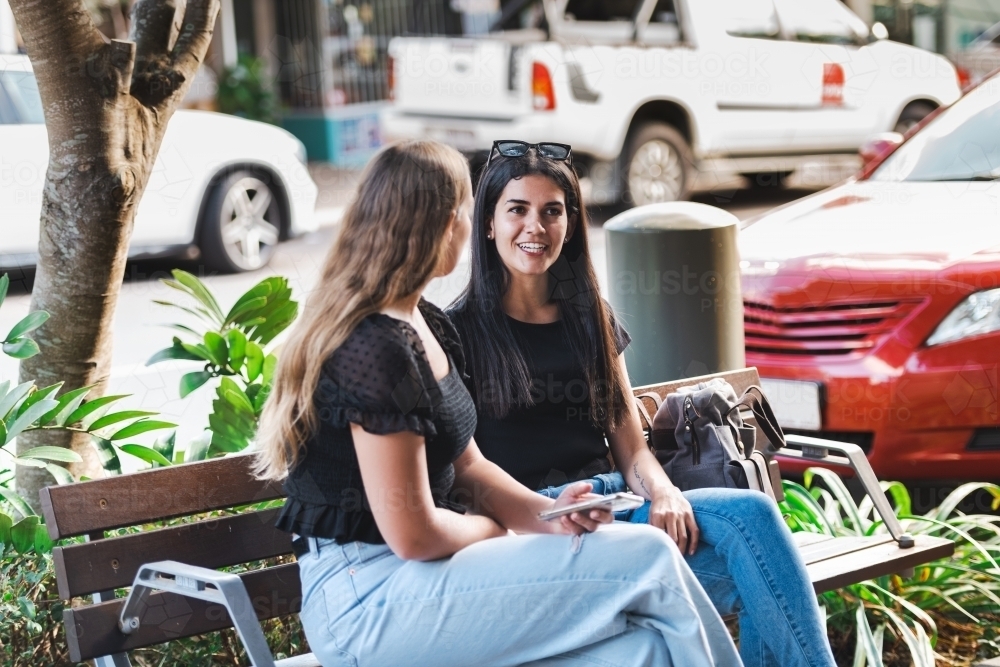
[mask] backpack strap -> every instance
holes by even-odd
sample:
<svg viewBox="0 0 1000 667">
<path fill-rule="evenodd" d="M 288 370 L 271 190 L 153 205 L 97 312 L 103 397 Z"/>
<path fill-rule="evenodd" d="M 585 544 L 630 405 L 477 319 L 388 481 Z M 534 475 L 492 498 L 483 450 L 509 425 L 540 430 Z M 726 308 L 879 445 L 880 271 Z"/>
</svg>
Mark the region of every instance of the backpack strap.
<svg viewBox="0 0 1000 667">
<path fill-rule="evenodd" d="M 743 394 L 733 409 L 737 409 L 742 406 L 749 407 L 753 413 L 758 426 L 768 440 L 773 450 L 781 449 L 785 444 L 784 434 L 762 389 L 757 385 L 750 385 Z"/>
<path fill-rule="evenodd" d="M 653 401 L 657 411 L 658 411 L 663 401 L 657 393 L 647 392 L 634 397 L 640 417 L 640 424 L 644 432 L 651 433 L 653 421 L 645 405 L 643 399 L 648 398 Z"/>
</svg>

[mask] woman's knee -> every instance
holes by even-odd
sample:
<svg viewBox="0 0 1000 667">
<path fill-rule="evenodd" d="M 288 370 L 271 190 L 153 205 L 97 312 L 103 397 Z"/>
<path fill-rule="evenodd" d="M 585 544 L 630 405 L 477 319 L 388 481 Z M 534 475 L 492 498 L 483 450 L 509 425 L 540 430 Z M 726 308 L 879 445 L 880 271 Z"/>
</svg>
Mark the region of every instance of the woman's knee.
<svg viewBox="0 0 1000 667">
<path fill-rule="evenodd" d="M 769 525 L 784 525 L 775 501 L 765 494 L 758 491 L 742 489 L 710 488 L 692 490 L 684 493 L 696 514 L 700 511 L 729 517 L 741 523 L 751 525 L 759 529 Z"/>
</svg>

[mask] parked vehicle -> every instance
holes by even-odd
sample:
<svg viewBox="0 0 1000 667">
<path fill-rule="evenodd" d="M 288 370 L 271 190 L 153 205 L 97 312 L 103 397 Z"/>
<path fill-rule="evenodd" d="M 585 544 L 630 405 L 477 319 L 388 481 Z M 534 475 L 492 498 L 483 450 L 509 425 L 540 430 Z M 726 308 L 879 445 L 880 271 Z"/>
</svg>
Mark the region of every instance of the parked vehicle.
<svg viewBox="0 0 1000 667">
<path fill-rule="evenodd" d="M 955 69 L 945 58 L 906 45 L 872 39 L 866 25 L 838 0 L 527 0 L 507 4 L 494 32 L 485 38 L 398 37 L 390 43 L 394 103 L 382 114 L 383 132 L 391 138 L 435 137 L 471 154 L 488 150 L 496 138 L 570 143 L 596 203 L 622 200 L 638 204 L 684 199 L 692 190 L 716 186 L 722 174 L 745 174 L 757 185 L 777 184 L 794 170 L 820 166 L 809 178 L 830 185 L 857 168 L 857 151 L 863 139 L 875 131 L 905 130 L 940 105 L 952 103 L 960 94 Z"/>
<path fill-rule="evenodd" d="M 740 238 L 747 363 L 758 368 L 782 423 L 805 433 L 861 445 L 879 476 L 895 479 L 1000 479 L 1000 415 L 998 409 L 1000 354 L 1000 77 L 999 73 L 980 84 L 856 178 L 747 221 Z"/>
<path fill-rule="evenodd" d="M 976 84 L 991 73 L 1000 68 L 1000 22 L 991 27 L 968 45 L 965 49 L 950 56 L 951 60 L 959 71 L 967 80 L 969 84 Z"/>
<path fill-rule="evenodd" d="M 318 191 L 305 166 L 305 148 L 299 140 L 280 128 L 218 113 L 180 110 L 171 119 L 150 178 L 137 211 L 129 257 L 174 256 L 201 257 L 215 270 L 236 272 L 256 269 L 266 264 L 279 241 L 314 228 L 313 211 Z M 0 56 L 0 267 L 27 267 L 36 263 L 42 195 L 48 159 L 48 140 L 36 83 L 27 56 Z"/>
</svg>

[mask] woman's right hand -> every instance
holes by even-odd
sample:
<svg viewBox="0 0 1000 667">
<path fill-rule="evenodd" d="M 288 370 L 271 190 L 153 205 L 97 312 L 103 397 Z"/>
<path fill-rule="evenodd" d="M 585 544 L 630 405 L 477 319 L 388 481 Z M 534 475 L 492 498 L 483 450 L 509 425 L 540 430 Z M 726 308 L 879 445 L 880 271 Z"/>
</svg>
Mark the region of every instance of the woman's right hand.
<svg viewBox="0 0 1000 667">
<path fill-rule="evenodd" d="M 554 530 L 552 532 L 578 535 L 589 532 L 594 532 L 602 524 L 611 523 L 614 518 L 612 513 L 605 509 L 593 509 L 586 512 L 576 512 L 548 522 Z M 556 509 L 584 501 L 602 497 L 591 492 L 593 487 L 590 482 L 581 481 L 568 485 L 555 501 L 551 509 Z"/>
</svg>

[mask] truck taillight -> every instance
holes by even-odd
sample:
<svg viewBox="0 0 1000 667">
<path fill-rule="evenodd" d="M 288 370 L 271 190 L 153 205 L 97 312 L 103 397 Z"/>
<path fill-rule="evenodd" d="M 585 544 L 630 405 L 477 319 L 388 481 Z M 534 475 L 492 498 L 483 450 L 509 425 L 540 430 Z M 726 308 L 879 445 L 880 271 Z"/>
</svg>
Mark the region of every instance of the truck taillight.
<svg viewBox="0 0 1000 667">
<path fill-rule="evenodd" d="M 388 56 L 387 63 L 387 75 L 388 97 L 390 101 L 394 100 L 395 75 L 394 70 L 394 59 L 392 56 Z"/>
<path fill-rule="evenodd" d="M 532 90 L 533 108 L 536 110 L 551 110 L 555 109 L 555 98 L 553 82 L 548 68 L 544 64 L 537 62 L 533 62 L 532 69 Z"/>
<path fill-rule="evenodd" d="M 956 74 L 958 83 L 960 90 L 964 92 L 971 82 L 971 75 L 968 69 L 960 66 L 956 66 Z"/>
<path fill-rule="evenodd" d="M 839 106 L 843 105 L 843 92 L 845 81 L 845 77 L 843 69 L 841 65 L 836 63 L 824 63 L 823 68 L 822 93 L 822 98 L 821 103 L 825 106 Z"/>
</svg>

